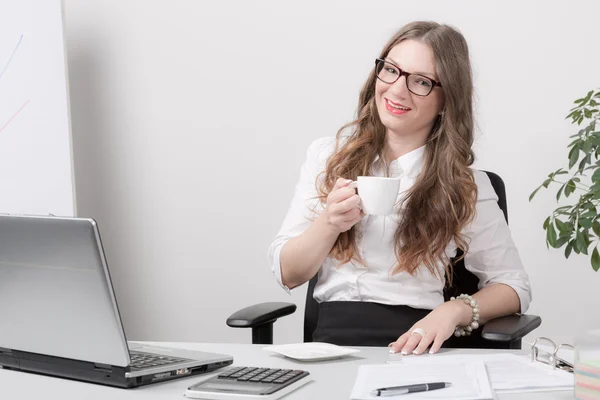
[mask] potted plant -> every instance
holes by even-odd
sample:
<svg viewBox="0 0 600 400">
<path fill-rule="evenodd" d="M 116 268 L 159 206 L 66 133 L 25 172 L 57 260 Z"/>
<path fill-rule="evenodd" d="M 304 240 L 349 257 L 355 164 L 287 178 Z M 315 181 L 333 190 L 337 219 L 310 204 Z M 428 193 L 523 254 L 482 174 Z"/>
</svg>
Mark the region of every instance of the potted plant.
<svg viewBox="0 0 600 400">
<path fill-rule="evenodd" d="M 578 133 L 571 136 L 573 140 L 568 146 L 568 168 L 561 168 L 549 174 L 543 183 L 530 194 L 530 202 L 541 188 L 547 189 L 551 184 L 559 186 L 556 196 L 557 202 L 572 196 L 577 200 L 574 204 L 558 207 L 553 212 L 543 223 L 543 228 L 546 232 L 546 245 L 557 249 L 565 245 L 564 255 L 567 259 L 572 253 L 588 255 L 591 249 L 591 267 L 597 272 L 600 268 L 600 254 L 598 248 L 600 241 L 600 216 L 597 209 L 600 204 L 600 129 L 596 128 L 600 115 L 600 91 L 591 90 L 584 97 L 574 101 L 575 107 L 571 109 L 566 119 L 570 119 L 579 129 Z"/>
</svg>

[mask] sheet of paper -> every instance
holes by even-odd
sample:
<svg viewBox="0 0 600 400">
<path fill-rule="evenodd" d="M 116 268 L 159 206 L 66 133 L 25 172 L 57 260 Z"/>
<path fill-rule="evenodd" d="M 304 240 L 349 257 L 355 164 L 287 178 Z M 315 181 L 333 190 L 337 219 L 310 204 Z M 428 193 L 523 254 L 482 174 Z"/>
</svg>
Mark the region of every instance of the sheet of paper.
<svg viewBox="0 0 600 400">
<path fill-rule="evenodd" d="M 411 366 L 436 364 L 480 361 L 485 363 L 491 384 L 495 391 L 505 391 L 518 392 L 538 390 L 568 390 L 574 387 L 574 378 L 572 374 L 561 370 L 553 370 L 551 366 L 537 362 L 533 362 L 526 356 L 511 354 L 477 354 L 443 355 L 408 356 L 396 361 L 387 361 L 391 365 L 404 365 Z"/>
<path fill-rule="evenodd" d="M 371 391 L 378 388 L 430 382 L 451 382 L 452 386 L 447 388 L 410 394 L 410 399 L 435 399 L 488 400 L 494 398 L 484 363 L 476 360 L 471 362 L 445 363 L 429 363 L 417 365 L 400 364 L 388 365 L 364 365 L 359 367 L 358 374 L 351 395 L 351 400 L 360 400 L 381 399 L 381 397 L 371 395 Z M 407 395 L 386 396 L 386 399 L 406 399 Z"/>
</svg>

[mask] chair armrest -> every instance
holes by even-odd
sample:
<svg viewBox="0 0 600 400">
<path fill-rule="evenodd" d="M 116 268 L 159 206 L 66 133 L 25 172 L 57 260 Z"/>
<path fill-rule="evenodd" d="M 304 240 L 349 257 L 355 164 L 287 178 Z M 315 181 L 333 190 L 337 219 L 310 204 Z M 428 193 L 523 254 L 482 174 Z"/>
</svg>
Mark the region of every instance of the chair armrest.
<svg viewBox="0 0 600 400">
<path fill-rule="evenodd" d="M 515 314 L 498 318 L 491 320 L 484 325 L 482 333 L 482 337 L 487 340 L 508 342 L 521 339 L 535 329 L 541 325 L 541 320 L 540 316 L 522 314 Z"/>
<path fill-rule="evenodd" d="M 297 307 L 296 304 L 280 302 L 268 302 L 253 305 L 237 311 L 228 318 L 226 322 L 228 326 L 240 328 L 252 328 L 264 324 L 273 322 L 279 318 L 289 315 L 295 312 Z"/>
</svg>

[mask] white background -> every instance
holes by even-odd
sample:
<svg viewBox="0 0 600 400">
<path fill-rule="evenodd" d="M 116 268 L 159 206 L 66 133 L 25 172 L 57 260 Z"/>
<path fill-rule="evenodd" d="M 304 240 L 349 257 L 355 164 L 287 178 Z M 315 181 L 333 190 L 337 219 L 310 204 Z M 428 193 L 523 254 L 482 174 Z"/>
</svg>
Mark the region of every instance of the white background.
<svg viewBox="0 0 600 400">
<path fill-rule="evenodd" d="M 565 260 L 561 250 L 546 250 L 542 222 L 555 206 L 555 190 L 541 192 L 532 204 L 527 198 L 548 173 L 567 164 L 567 143 L 576 130 L 565 118 L 574 100 L 600 85 L 600 53 L 595 42 L 600 3 L 593 1 L 548 2 L 496 1 L 217 1 L 65 0 L 79 215 L 98 218 L 126 330 L 130 339 L 221 342 L 250 342 L 250 331 L 227 328 L 224 320 L 235 310 L 262 301 L 292 301 L 299 311 L 275 324 L 275 343 L 301 341 L 305 288 L 297 289 L 290 298 L 274 281 L 266 261 L 267 248 L 283 220 L 309 143 L 317 137 L 334 135 L 339 127 L 353 118 L 360 89 L 384 43 L 403 24 L 416 19 L 434 20 L 459 27 L 470 46 L 475 75 L 477 120 L 476 167 L 498 172 L 507 184 L 510 226 L 533 285 L 533 301 L 529 313 L 541 315 L 544 323 L 534 335 L 549 335 L 559 341 L 570 341 L 580 329 L 600 326 L 597 297 L 600 279 L 583 256 Z"/>
</svg>

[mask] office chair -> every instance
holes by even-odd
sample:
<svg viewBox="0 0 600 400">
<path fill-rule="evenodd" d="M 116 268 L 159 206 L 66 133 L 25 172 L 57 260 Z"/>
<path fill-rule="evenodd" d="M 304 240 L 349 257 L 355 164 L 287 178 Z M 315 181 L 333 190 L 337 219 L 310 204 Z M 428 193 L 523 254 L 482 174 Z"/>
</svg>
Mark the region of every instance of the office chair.
<svg viewBox="0 0 600 400">
<path fill-rule="evenodd" d="M 452 337 L 446 341 L 445 346 L 460 348 L 520 349 L 522 338 L 541 325 L 541 317 L 533 315 L 515 314 L 488 321 L 484 326 L 472 332 L 471 336 L 459 337 Z M 249 306 L 234 313 L 226 320 L 227 326 L 239 328 L 252 328 L 252 344 L 273 344 L 273 323 L 279 318 L 294 313 L 297 307 L 294 303 L 274 302 L 269 302 Z M 453 286 L 444 288 L 444 297 L 446 301 L 463 293 L 472 294 L 478 291 L 478 278 L 465 268 L 464 261 L 460 260 L 454 264 L 453 273 Z M 312 342 L 312 336 L 317 324 L 319 312 L 318 302 L 313 298 L 313 292 L 318 280 L 317 274 L 309 282 L 306 298 L 304 321 L 304 342 Z M 508 215 L 505 186 L 503 180 L 494 172 L 482 171 L 487 174 L 498 197 L 498 204 L 508 224 Z M 460 250 L 456 258 L 461 255 Z"/>
</svg>

